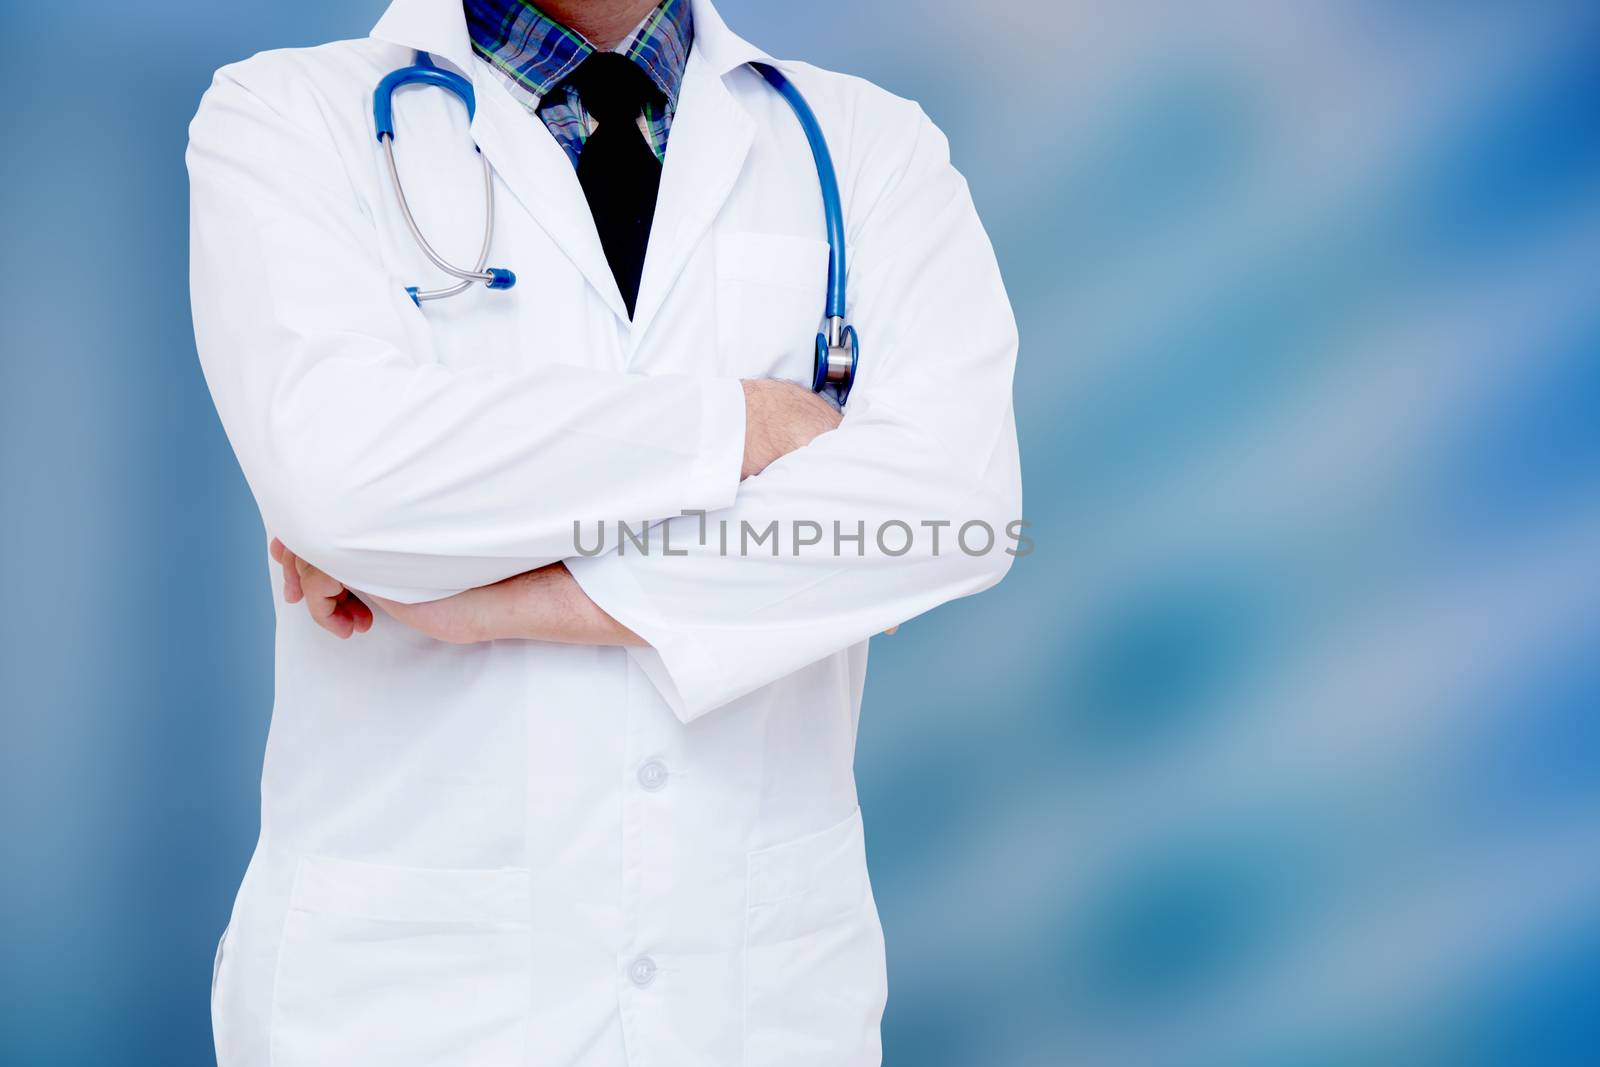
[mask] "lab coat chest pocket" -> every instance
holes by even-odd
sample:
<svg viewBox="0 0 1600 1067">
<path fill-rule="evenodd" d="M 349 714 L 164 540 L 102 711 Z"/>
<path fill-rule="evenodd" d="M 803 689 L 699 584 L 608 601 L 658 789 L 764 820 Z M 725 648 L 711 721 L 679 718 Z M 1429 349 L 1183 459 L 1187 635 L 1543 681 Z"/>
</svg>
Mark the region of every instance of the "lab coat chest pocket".
<svg viewBox="0 0 1600 1067">
<path fill-rule="evenodd" d="M 271 1056 L 275 1067 L 368 1063 L 397 1067 L 452 1062 L 491 1066 L 520 1064 L 525 1056 L 526 994 L 531 982 L 531 928 L 526 916 L 530 884 L 527 870 L 515 869 L 452 870 L 385 866 L 308 855 L 300 861 L 280 944 L 272 1007 Z"/>
<path fill-rule="evenodd" d="M 747 906 L 744 967 L 745 1067 L 800 1067 L 824 1062 L 839 1067 L 876 1067 L 881 1057 L 879 1028 L 887 991 L 883 939 L 867 874 L 860 809 L 841 822 L 823 831 L 750 854 L 747 861 Z"/>
<path fill-rule="evenodd" d="M 811 384 L 815 337 L 821 325 L 826 296 L 826 277 L 829 249 L 825 241 L 785 234 L 723 232 L 716 239 L 716 270 L 717 344 L 720 363 L 726 374 L 742 377 L 778 377 Z"/>
</svg>

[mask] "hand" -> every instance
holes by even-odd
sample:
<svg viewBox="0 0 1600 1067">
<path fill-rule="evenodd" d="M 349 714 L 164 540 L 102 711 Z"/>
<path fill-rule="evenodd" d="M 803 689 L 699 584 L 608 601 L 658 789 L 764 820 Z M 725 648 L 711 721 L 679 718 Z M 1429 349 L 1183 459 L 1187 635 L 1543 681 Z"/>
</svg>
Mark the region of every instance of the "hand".
<svg viewBox="0 0 1600 1067">
<path fill-rule="evenodd" d="M 454 644 L 506 639 L 524 639 L 604 646 L 643 646 L 646 642 L 599 607 L 583 590 L 561 562 L 433 602 L 405 605 L 377 597 L 372 597 L 388 615 L 436 639 Z"/>
<path fill-rule="evenodd" d="M 746 379 L 741 382 L 746 396 L 746 444 L 741 479 L 760 473 L 771 462 L 809 443 L 816 437 L 838 427 L 842 420 L 842 413 L 820 395 L 791 382 L 774 379 Z M 882 632 L 892 636 L 899 630 L 897 625 Z"/>
<path fill-rule="evenodd" d="M 746 402 L 746 437 L 741 479 L 757 474 L 777 459 L 809 443 L 816 437 L 838 427 L 842 417 L 838 409 L 823 397 L 795 383 L 773 379 L 747 379 L 742 381 Z"/>
<path fill-rule="evenodd" d="M 516 638 L 600 645 L 644 645 L 644 640 L 606 613 L 587 596 L 563 564 L 558 563 L 442 599 L 409 605 L 368 593 L 362 594 L 398 621 L 442 642 L 461 644 Z M 341 639 L 369 630 L 374 620 L 370 608 L 340 582 L 298 557 L 275 538 L 271 547 L 272 556 L 284 567 L 284 597 L 291 604 L 304 598 L 314 621 Z"/>
<path fill-rule="evenodd" d="M 304 599 L 309 613 L 319 626 L 341 639 L 369 630 L 374 622 L 371 609 L 338 581 L 295 555 L 274 537 L 269 546 L 271 557 L 281 565 L 283 572 L 283 595 L 286 602 L 292 604 Z"/>
</svg>

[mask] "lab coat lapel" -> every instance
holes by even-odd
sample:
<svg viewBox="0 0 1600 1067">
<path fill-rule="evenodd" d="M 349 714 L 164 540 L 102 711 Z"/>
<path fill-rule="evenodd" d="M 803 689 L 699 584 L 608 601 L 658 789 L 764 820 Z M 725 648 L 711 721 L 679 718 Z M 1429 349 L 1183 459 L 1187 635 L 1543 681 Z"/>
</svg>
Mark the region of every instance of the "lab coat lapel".
<svg viewBox="0 0 1600 1067">
<path fill-rule="evenodd" d="M 753 138 L 753 120 L 726 85 L 716 65 L 697 44 L 689 56 L 670 133 L 629 347 L 638 345 L 692 253 L 729 196 L 742 169 Z"/>
<path fill-rule="evenodd" d="M 732 190 L 753 138 L 753 121 L 723 81 L 725 75 L 748 60 L 770 58 L 730 31 L 709 0 L 692 0 L 695 35 L 674 117 L 629 345 L 636 346 Z M 478 101 L 471 134 L 508 190 L 534 218 L 615 315 L 626 322 L 626 308 L 605 257 L 585 197 L 568 158 L 555 141 L 473 54 L 462 8 L 458 0 L 394 0 L 372 32 L 375 38 L 429 52 L 469 75 Z"/>
<path fill-rule="evenodd" d="M 478 105 L 472 128 L 473 138 L 511 194 L 522 204 L 612 311 L 626 322 L 626 307 L 606 258 L 581 186 L 568 156 L 538 119 L 518 103 L 485 65 L 474 62 L 471 68 Z"/>
<path fill-rule="evenodd" d="M 469 71 L 472 63 L 472 52 L 462 4 L 451 0 L 393 0 L 371 32 L 373 38 L 415 50 L 421 50 L 448 61 L 462 71 Z"/>
</svg>

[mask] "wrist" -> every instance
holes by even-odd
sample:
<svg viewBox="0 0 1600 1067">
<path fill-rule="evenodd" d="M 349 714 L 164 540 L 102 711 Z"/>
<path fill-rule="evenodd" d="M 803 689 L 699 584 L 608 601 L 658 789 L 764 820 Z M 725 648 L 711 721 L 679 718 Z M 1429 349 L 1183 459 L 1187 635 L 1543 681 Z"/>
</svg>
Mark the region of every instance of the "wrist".
<svg viewBox="0 0 1600 1067">
<path fill-rule="evenodd" d="M 515 616 L 509 625 L 517 637 L 534 640 L 597 645 L 642 645 L 643 641 L 598 606 L 584 591 L 563 563 L 556 563 L 518 576 L 510 581 L 517 582 L 516 595 L 512 598 Z"/>
<path fill-rule="evenodd" d="M 643 646 L 646 642 L 603 609 L 590 597 L 562 562 L 552 568 L 563 617 L 568 620 L 577 636 L 571 639 L 586 644 L 613 646 Z"/>
<path fill-rule="evenodd" d="M 741 479 L 760 473 L 772 462 L 810 443 L 817 435 L 839 427 L 841 414 L 828 400 L 793 382 L 774 379 L 746 379 L 741 381 L 746 397 L 745 450 Z"/>
<path fill-rule="evenodd" d="M 766 465 L 761 457 L 770 449 L 765 440 L 766 420 L 762 414 L 761 394 L 765 384 L 762 380 L 743 379 L 741 383 L 745 400 L 745 422 L 744 449 L 740 475 L 741 481 L 756 474 Z"/>
<path fill-rule="evenodd" d="M 745 379 L 741 381 L 746 398 L 745 449 L 741 474 L 741 480 L 759 473 L 788 450 L 780 441 L 780 415 L 786 400 L 790 400 L 785 394 L 796 387 L 791 383 L 775 379 Z"/>
<path fill-rule="evenodd" d="M 515 593 L 509 599 L 511 611 L 508 627 L 516 638 L 534 640 L 557 640 L 555 622 L 560 616 L 556 609 L 552 573 L 556 568 L 547 566 L 518 575 L 508 581 Z"/>
</svg>

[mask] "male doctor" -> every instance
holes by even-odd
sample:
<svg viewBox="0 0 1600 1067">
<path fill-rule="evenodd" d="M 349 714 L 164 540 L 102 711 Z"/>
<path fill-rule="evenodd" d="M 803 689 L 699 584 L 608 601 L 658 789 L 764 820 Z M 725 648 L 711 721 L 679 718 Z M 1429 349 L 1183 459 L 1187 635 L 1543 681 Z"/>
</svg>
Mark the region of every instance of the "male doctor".
<svg viewBox="0 0 1600 1067">
<path fill-rule="evenodd" d="M 1011 555 L 971 530 L 1002 530 L 1020 514 L 1019 472 L 1010 396 L 1017 333 L 990 246 L 942 136 L 917 106 L 852 77 L 779 62 L 818 115 L 839 174 L 849 255 L 849 315 L 862 339 L 862 364 L 844 414 L 807 389 L 828 261 L 816 171 L 794 113 L 747 63 L 775 61 L 731 32 L 706 0 L 395 0 L 367 39 L 262 54 L 219 71 L 191 127 L 193 309 L 200 356 L 218 411 L 271 534 L 287 595 L 277 617 L 275 706 L 263 773 L 261 835 L 218 950 L 211 1003 L 221 1065 L 553 1065 L 681 1067 L 878 1064 L 886 981 L 882 936 L 867 875 L 851 761 L 870 636 L 1001 579 Z M 447 258 L 471 263 L 482 234 L 481 148 L 497 194 L 491 262 L 514 269 L 518 284 L 416 306 L 405 287 L 447 282 L 412 241 L 373 133 L 372 89 L 419 50 L 472 81 L 476 113 L 437 88 L 397 93 L 395 149 L 417 223 Z M 649 530 L 649 550 L 609 534 L 604 553 L 579 551 L 602 520 Z M 777 523 L 781 542 L 738 542 Z"/>
</svg>

